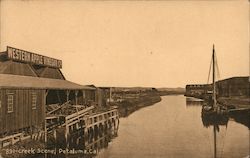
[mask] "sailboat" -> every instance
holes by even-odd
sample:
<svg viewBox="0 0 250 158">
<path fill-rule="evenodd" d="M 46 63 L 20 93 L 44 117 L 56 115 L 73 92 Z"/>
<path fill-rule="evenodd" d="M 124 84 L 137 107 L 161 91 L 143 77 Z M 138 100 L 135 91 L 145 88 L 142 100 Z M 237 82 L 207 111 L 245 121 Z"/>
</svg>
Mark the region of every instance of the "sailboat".
<svg viewBox="0 0 250 158">
<path fill-rule="evenodd" d="M 221 115 L 225 115 L 227 112 L 227 108 L 225 106 L 221 105 L 217 102 L 217 98 L 216 85 L 216 81 L 215 77 L 216 71 L 215 73 L 216 69 L 215 67 L 216 65 L 215 61 L 216 63 L 215 49 L 213 44 L 212 61 L 212 86 L 213 88 L 212 93 L 212 97 L 205 102 L 204 103 L 202 107 L 202 116 L 207 116 L 216 117 Z"/>
<path fill-rule="evenodd" d="M 219 104 L 217 100 L 216 83 L 215 74 L 216 74 L 215 70 L 216 70 L 215 66 L 218 65 L 214 62 L 216 62 L 215 49 L 213 44 L 212 63 L 212 72 L 213 70 L 212 77 L 212 88 L 213 86 L 212 92 L 212 96 L 208 97 L 209 99 L 206 101 L 204 103 L 202 107 L 202 121 L 204 126 L 207 127 L 212 125 L 213 127 L 214 149 L 214 153 L 213 157 L 216 158 L 217 158 L 218 155 L 217 150 L 217 138 L 216 134 L 217 130 L 219 133 L 219 125 L 227 125 L 229 118 L 227 114 L 228 112 L 227 108 L 222 105 Z"/>
</svg>

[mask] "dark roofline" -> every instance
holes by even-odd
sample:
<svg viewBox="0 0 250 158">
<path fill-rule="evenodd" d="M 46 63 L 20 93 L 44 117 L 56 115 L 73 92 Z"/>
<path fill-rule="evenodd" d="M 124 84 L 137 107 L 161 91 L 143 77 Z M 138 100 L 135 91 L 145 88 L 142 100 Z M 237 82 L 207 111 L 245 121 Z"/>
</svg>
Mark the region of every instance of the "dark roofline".
<svg viewBox="0 0 250 158">
<path fill-rule="evenodd" d="M 97 87 L 95 85 L 91 84 L 92 85 L 85 85 L 85 86 L 91 87 L 96 89 Z"/>
<path fill-rule="evenodd" d="M 81 85 L 70 81 L 57 79 L 43 78 L 27 76 L 14 75 L 6 74 L 0 74 L 0 88 L 3 89 L 43 89 L 66 90 L 95 90 L 95 88 L 90 87 Z"/>
<path fill-rule="evenodd" d="M 218 83 L 230 80 L 237 79 L 248 79 L 249 83 L 250 81 L 250 76 L 235 76 L 237 77 L 232 77 L 220 80 L 216 81 L 216 83 Z M 197 85 L 195 86 L 203 86 L 212 85 L 212 83 L 207 83 L 209 84 L 187 84 L 186 87 Z"/>
<path fill-rule="evenodd" d="M 232 77 L 220 80 L 216 81 L 217 82 L 226 81 L 226 80 L 239 79 L 250 79 L 250 76 L 234 76 L 236 77 Z"/>
<path fill-rule="evenodd" d="M 7 61 L 8 59 L 6 53 L 6 51 L 2 52 L 0 52 L 0 61 Z"/>
</svg>

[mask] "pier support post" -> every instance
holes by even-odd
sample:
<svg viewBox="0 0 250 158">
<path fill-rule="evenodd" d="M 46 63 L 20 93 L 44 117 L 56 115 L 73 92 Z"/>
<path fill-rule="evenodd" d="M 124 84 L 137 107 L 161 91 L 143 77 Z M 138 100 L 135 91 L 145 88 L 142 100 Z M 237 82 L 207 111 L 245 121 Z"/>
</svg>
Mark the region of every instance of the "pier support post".
<svg viewBox="0 0 250 158">
<path fill-rule="evenodd" d="M 68 90 L 66 91 L 67 99 L 67 103 L 69 101 L 69 97 L 70 91 Z"/>
<path fill-rule="evenodd" d="M 53 131 L 53 136 L 55 140 L 56 143 L 57 141 L 57 132 L 55 128 Z"/>
<path fill-rule="evenodd" d="M 45 115 L 44 124 L 44 141 L 46 145 L 47 143 L 47 120 Z M 49 90 L 45 90 L 44 104 L 44 111 L 46 114 L 46 99 L 49 92 Z"/>
<path fill-rule="evenodd" d="M 76 130 L 78 131 L 79 130 L 79 126 L 80 120 L 77 124 L 76 122 Z M 79 119 L 79 118 L 78 117 L 78 119 Z"/>
<path fill-rule="evenodd" d="M 68 147 L 68 135 L 69 129 L 68 124 L 66 119 L 65 122 L 65 140 Z"/>
<path fill-rule="evenodd" d="M 47 141 L 47 131 L 46 122 L 46 118 L 45 120 L 44 127 L 45 125 L 44 129 L 45 133 L 44 131 L 44 140 L 46 145 Z"/>
<path fill-rule="evenodd" d="M 76 90 L 75 93 L 75 104 L 78 105 L 78 96 L 77 98 L 78 94 L 78 90 Z"/>
<path fill-rule="evenodd" d="M 56 90 L 57 97 L 60 103 L 62 103 L 60 95 L 58 90 Z"/>
<path fill-rule="evenodd" d="M 110 105 L 112 97 L 112 87 L 110 87 L 110 89 L 109 93 L 110 91 L 109 96 L 109 105 Z"/>
<path fill-rule="evenodd" d="M 83 132 L 84 138 L 84 142 L 85 148 L 88 144 L 88 136 L 89 138 L 88 131 L 89 130 L 88 126 L 89 122 L 88 124 L 89 118 L 86 116 L 85 115 L 84 122 L 85 126 L 83 131 L 84 133 Z"/>
<path fill-rule="evenodd" d="M 86 91 L 82 90 L 82 94 L 84 96 L 82 96 L 83 98 L 82 102 L 83 100 L 83 105 L 87 104 L 86 103 L 86 101 L 85 97 L 86 99 L 85 92 Z"/>
</svg>

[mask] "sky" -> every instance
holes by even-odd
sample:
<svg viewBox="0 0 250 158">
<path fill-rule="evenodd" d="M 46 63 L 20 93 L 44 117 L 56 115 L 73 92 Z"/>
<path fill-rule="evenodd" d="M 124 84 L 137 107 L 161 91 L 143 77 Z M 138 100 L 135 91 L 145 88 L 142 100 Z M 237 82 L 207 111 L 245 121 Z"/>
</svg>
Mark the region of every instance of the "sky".
<svg viewBox="0 0 250 158">
<path fill-rule="evenodd" d="M 10 46 L 59 59 L 63 61 L 62 71 L 66 79 L 83 85 L 92 84 L 99 86 L 123 86 L 170 87 L 183 87 L 187 84 L 207 83 L 210 62 L 212 54 L 212 47 L 214 43 L 217 56 L 221 79 L 237 76 L 249 76 L 249 22 L 250 12 L 249 1 L 245 0 L 197 1 L 173 1 L 108 1 L 52 0 L 0 0 L 0 51 L 5 51 L 7 46 Z"/>
</svg>

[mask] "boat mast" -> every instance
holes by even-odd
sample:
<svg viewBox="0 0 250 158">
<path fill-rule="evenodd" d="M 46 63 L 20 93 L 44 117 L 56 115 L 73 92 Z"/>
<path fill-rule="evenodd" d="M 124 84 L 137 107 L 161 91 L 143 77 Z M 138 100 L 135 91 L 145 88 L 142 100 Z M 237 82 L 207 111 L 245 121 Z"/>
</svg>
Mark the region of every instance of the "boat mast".
<svg viewBox="0 0 250 158">
<path fill-rule="evenodd" d="M 217 108 L 216 103 L 216 92 L 215 77 L 215 53 L 214 44 L 213 46 L 213 52 L 212 57 L 213 63 L 212 61 L 213 65 L 213 108 L 216 109 Z"/>
</svg>

